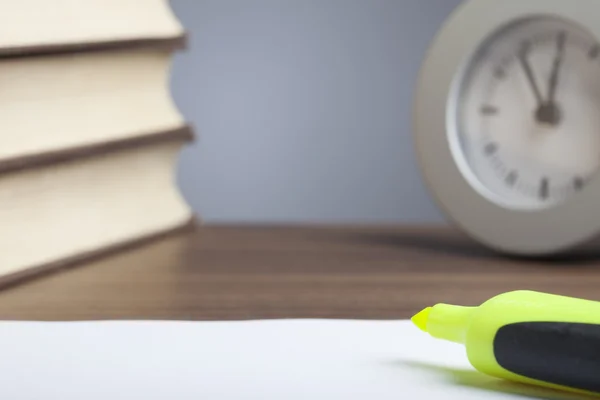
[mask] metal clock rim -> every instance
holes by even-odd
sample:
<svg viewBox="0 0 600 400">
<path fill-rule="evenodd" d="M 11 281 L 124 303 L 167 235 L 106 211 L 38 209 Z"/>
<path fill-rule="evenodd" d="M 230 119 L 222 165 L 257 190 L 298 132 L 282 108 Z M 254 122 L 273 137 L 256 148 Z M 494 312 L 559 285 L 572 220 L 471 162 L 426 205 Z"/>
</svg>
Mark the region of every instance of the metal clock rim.
<svg viewBox="0 0 600 400">
<path fill-rule="evenodd" d="M 446 133 L 447 125 L 447 103 L 452 93 L 455 78 L 474 51 L 497 30 L 519 19 L 541 15 L 561 17 L 577 23 L 600 41 L 600 25 L 598 19 L 600 4 L 599 0 L 577 0 L 577 7 L 563 0 L 521 0 L 517 2 L 501 2 L 497 0 L 470 0 L 460 5 L 447 20 L 432 42 L 420 71 L 416 91 L 413 114 L 414 141 L 420 170 L 435 201 L 448 218 L 469 236 L 500 252 L 525 255 L 546 255 L 567 250 L 586 242 L 600 233 L 600 179 L 597 175 L 588 184 L 586 188 L 565 201 L 551 208 L 536 210 L 519 210 L 504 208 L 484 197 L 470 185 L 457 165 Z"/>
</svg>

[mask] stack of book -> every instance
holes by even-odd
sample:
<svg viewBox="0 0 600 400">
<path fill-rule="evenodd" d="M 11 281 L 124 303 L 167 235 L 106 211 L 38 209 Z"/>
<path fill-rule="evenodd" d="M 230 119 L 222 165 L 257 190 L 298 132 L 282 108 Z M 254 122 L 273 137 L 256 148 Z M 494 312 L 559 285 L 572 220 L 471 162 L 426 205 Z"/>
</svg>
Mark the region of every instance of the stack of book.
<svg viewBox="0 0 600 400">
<path fill-rule="evenodd" d="M 20 0 L 16 1 L 0 1 L 0 284 L 12 282 L 169 233 L 194 226 L 194 214 L 177 188 L 175 171 L 179 151 L 194 138 L 193 131 L 178 111 L 170 92 L 170 68 L 174 52 L 186 47 L 186 33 L 165 0 Z"/>
</svg>

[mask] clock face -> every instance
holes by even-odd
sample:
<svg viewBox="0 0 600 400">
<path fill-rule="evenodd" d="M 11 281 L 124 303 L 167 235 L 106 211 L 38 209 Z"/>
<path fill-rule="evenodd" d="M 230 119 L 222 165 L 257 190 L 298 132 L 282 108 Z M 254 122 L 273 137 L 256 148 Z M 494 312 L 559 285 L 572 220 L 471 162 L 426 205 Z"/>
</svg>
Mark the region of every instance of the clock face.
<svg viewBox="0 0 600 400">
<path fill-rule="evenodd" d="M 455 83 L 447 115 L 449 137 L 455 160 L 468 181 L 483 195 L 507 208 L 528 209 L 550 207 L 564 201 L 576 192 L 585 190 L 586 185 L 600 167 L 600 45 L 597 39 L 572 22 L 552 17 L 537 17 L 519 21 L 505 27 L 483 43 Z"/>
</svg>

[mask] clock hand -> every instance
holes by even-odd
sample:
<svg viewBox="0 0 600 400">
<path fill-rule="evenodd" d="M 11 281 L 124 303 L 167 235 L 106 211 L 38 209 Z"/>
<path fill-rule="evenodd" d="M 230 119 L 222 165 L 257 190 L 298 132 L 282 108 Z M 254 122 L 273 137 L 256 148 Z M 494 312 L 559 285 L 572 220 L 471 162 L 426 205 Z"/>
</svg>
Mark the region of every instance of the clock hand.
<svg viewBox="0 0 600 400">
<path fill-rule="evenodd" d="M 559 124 L 562 118 L 561 111 L 556 102 L 556 94 L 559 78 L 559 74 L 564 55 L 564 48 L 566 40 L 566 35 L 564 32 L 560 32 L 557 37 L 556 48 L 556 55 L 553 62 L 552 71 L 548 83 L 548 98 L 538 109 L 536 113 L 536 118 L 539 122 L 547 124 L 551 126 L 555 126 Z"/>
<path fill-rule="evenodd" d="M 556 56 L 554 60 L 552 72 L 549 81 L 549 88 L 547 104 L 554 106 L 557 86 L 558 86 L 559 77 L 559 73 L 563 58 L 564 53 L 564 49 L 566 38 L 566 34 L 562 31 L 557 37 L 557 52 Z"/>
<path fill-rule="evenodd" d="M 529 44 L 524 44 L 519 52 L 518 57 L 519 61 L 527 77 L 528 81 L 535 96 L 538 104 L 539 108 L 543 107 L 544 101 L 540 91 L 538 87 L 531 67 L 527 59 L 527 54 L 529 51 Z"/>
</svg>

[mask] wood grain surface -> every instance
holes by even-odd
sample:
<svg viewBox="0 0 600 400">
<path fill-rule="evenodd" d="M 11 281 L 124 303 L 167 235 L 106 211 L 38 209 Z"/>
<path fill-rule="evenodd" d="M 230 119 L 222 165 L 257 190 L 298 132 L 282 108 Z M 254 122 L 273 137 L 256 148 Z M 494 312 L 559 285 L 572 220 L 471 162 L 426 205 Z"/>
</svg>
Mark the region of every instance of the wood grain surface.
<svg viewBox="0 0 600 400">
<path fill-rule="evenodd" d="M 180 234 L 147 246 L 131 250 L 0 291 L 0 319 L 37 320 L 158 319 L 199 320 L 232 320 L 266 318 L 320 318 L 387 319 L 407 318 L 423 307 L 439 302 L 475 305 L 498 293 L 518 289 L 530 289 L 600 300 L 600 252 L 552 261 L 510 259 L 491 253 L 447 228 L 425 227 L 348 228 L 314 227 L 205 227 L 193 233 Z"/>
</svg>

